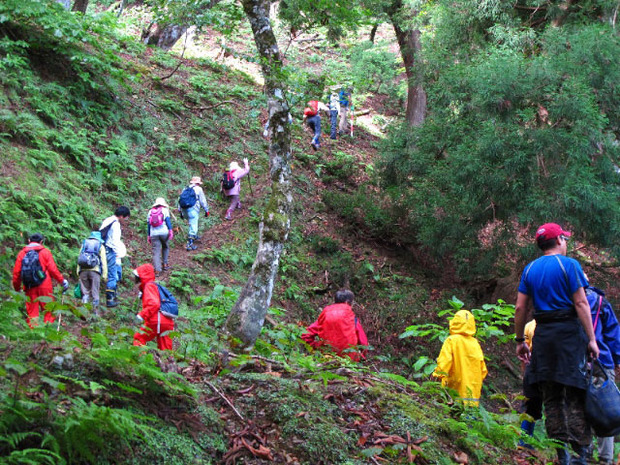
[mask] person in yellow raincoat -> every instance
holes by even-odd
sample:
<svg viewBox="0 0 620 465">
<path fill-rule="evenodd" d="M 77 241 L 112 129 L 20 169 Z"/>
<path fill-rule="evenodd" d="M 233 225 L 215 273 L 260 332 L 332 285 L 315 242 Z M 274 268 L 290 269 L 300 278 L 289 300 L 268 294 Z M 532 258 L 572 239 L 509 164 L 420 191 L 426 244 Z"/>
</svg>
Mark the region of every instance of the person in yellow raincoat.
<svg viewBox="0 0 620 465">
<path fill-rule="evenodd" d="M 459 310 L 449 323 L 450 335 L 445 341 L 437 360 L 437 366 L 432 375 L 441 379 L 442 385 L 456 390 L 465 405 L 478 406 L 483 382 L 488 372 L 481 347 L 474 335 L 476 331 L 475 319 L 472 313 L 466 310 Z"/>
</svg>

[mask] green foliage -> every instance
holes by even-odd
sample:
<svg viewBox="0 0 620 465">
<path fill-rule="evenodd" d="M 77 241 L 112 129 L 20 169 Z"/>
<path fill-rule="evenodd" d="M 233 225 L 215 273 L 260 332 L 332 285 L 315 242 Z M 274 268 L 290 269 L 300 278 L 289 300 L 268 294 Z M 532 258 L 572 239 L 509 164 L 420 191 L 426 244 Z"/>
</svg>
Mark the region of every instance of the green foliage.
<svg viewBox="0 0 620 465">
<path fill-rule="evenodd" d="M 400 58 L 395 54 L 387 50 L 390 44 L 386 43 L 380 43 L 374 44 L 368 41 L 356 45 L 351 51 L 351 61 L 352 83 L 357 92 L 371 92 L 376 93 L 392 94 L 396 91 L 395 82 L 395 78 L 399 75 Z"/>
<path fill-rule="evenodd" d="M 580 236 L 605 247 L 616 247 L 620 210 L 618 198 L 620 152 L 614 134 L 619 126 L 618 95 L 607 84 L 620 76 L 618 37 L 606 26 L 598 24 L 571 28 L 549 28 L 538 35 L 539 53 L 531 55 L 490 45 L 483 52 L 447 66 L 440 58 L 436 63 L 442 71 L 428 86 L 430 112 L 423 127 L 394 131 L 381 150 L 383 155 L 382 172 L 384 183 L 396 202 L 407 210 L 402 240 L 421 243 L 435 257 L 453 256 L 461 276 L 487 276 L 495 271 L 496 261 L 512 251 L 517 228 L 556 220 L 570 226 Z"/>
</svg>

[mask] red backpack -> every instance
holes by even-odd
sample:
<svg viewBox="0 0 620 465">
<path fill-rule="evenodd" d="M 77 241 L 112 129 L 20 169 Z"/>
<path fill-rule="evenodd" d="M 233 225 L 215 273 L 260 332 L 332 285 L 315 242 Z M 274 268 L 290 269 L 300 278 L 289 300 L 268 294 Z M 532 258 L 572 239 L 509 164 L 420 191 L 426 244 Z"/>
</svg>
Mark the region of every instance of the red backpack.
<svg viewBox="0 0 620 465">
<path fill-rule="evenodd" d="M 159 206 L 161 207 L 156 207 L 150 210 L 149 217 L 149 224 L 153 227 L 157 227 L 161 226 L 164 222 L 164 220 L 163 207 Z"/>
<path fill-rule="evenodd" d="M 308 106 L 304 111 L 304 115 L 307 116 L 316 116 L 318 113 L 318 101 L 314 100 L 308 102 Z"/>
</svg>

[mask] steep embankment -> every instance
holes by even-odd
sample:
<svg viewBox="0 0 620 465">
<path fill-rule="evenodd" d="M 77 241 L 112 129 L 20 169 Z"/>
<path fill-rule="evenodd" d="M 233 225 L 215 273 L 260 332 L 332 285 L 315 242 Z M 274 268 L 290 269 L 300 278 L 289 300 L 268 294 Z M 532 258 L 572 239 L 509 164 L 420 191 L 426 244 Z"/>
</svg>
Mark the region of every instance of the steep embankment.
<svg viewBox="0 0 620 465">
<path fill-rule="evenodd" d="M 434 383 L 424 382 L 425 356 L 433 358 L 441 343 L 424 335 L 400 341 L 397 336 L 413 321 L 444 323 L 436 314 L 454 290 L 428 285 L 426 273 L 401 250 L 372 238 L 350 218 L 376 214 L 381 208 L 377 187 L 372 183 L 373 135 L 358 130 L 354 139 L 327 140 L 320 152 L 308 150 L 309 135 L 301 128 L 298 108 L 294 113 L 294 162 L 295 198 L 293 227 L 265 329 L 251 354 L 235 353 L 235 341 L 228 341 L 219 330 L 254 259 L 258 221 L 268 195 L 266 141 L 262 138 L 261 117 L 266 107 L 259 88 L 251 78 L 209 59 L 189 60 L 139 45 L 134 37 L 121 37 L 108 19 L 79 21 L 52 8 L 41 11 L 35 2 L 28 2 L 1 30 L 4 57 L 14 57 L 1 73 L 0 148 L 3 154 L 0 211 L 2 251 L 0 345 L 2 388 L 0 392 L 0 454 L 10 463 L 277 463 L 332 464 L 391 463 L 448 464 L 469 457 L 469 463 L 514 463 L 516 391 L 499 391 L 499 358 L 490 359 L 491 374 L 488 384 L 500 399 L 487 403 L 488 411 L 464 412 Z M 23 326 L 23 298 L 9 291 L 9 271 L 25 232 L 43 231 L 62 271 L 72 276 L 79 241 L 120 203 L 130 206 L 133 216 L 123 235 L 129 251 L 124 270 L 151 259 L 144 235 L 147 209 L 159 195 L 174 203 L 182 187 L 193 174 L 203 176 L 213 215 L 201 219 L 202 240 L 196 253 L 184 251 L 184 224 L 176 222 L 170 269 L 162 278 L 182 302 L 173 355 L 130 346 L 138 304 L 130 279 L 121 284 L 121 305 L 98 319 L 67 296 L 54 306 L 63 322 L 29 331 Z M 304 324 L 315 318 L 319 308 L 330 302 L 333 291 L 344 284 L 356 291 L 357 309 L 374 347 L 367 363 L 360 366 L 309 351 L 298 339 Z M 222 222 L 225 203 L 218 198 L 220 173 L 229 161 L 249 157 L 253 175 L 243 187 L 244 207 L 231 222 Z M 35 26 L 47 22 L 55 24 L 53 29 Z"/>
</svg>

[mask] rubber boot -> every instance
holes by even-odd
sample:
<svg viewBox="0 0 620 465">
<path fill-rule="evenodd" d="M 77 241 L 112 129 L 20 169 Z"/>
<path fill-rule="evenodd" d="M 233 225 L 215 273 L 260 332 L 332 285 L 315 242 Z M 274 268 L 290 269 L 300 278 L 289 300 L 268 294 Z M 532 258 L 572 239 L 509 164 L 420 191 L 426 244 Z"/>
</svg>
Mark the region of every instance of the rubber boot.
<svg viewBox="0 0 620 465">
<path fill-rule="evenodd" d="M 527 434 L 529 436 L 533 436 L 533 434 L 535 426 L 535 422 L 527 420 L 523 420 L 521 424 L 521 430 Z M 522 439 L 520 439 L 518 443 L 518 447 L 520 448 L 533 449 L 533 448 L 534 447 L 527 443 Z"/>
<path fill-rule="evenodd" d="M 566 447 L 558 448 L 557 451 L 558 461 L 559 465 L 571 465 L 571 455 L 567 447 L 565 446 Z"/>
<path fill-rule="evenodd" d="M 111 307 L 115 307 L 119 304 L 116 298 L 116 291 L 114 290 L 108 290 L 110 289 L 106 290 L 106 306 L 110 308 Z"/>
<path fill-rule="evenodd" d="M 190 236 L 189 235 L 187 244 L 186 249 L 188 251 L 196 250 L 197 248 L 196 244 L 195 246 L 194 244 L 194 240 L 192 236 Z"/>
</svg>

